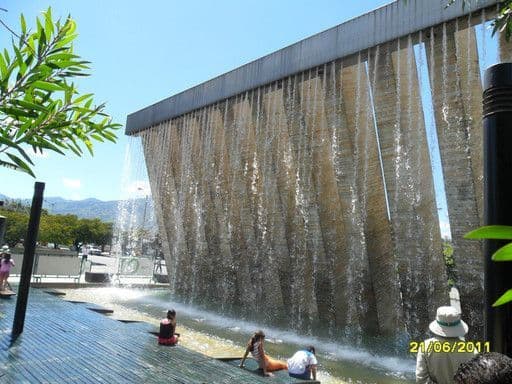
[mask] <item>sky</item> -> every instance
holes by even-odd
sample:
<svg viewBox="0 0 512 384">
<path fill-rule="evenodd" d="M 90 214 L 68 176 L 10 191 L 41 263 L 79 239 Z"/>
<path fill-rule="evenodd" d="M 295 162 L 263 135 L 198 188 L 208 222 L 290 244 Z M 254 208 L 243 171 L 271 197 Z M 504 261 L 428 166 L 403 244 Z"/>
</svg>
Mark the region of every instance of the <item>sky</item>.
<svg viewBox="0 0 512 384">
<path fill-rule="evenodd" d="M 107 102 L 106 111 L 124 126 L 118 132 L 118 143 L 96 143 L 93 158 L 87 152 L 80 158 L 71 153 L 64 156 L 50 152 L 34 159 L 36 178 L 0 167 L 0 193 L 13 198 L 28 198 L 32 196 L 35 181 L 45 182 L 45 196 L 78 200 L 88 198 L 104 200 L 117 200 L 126 194 L 126 185 L 121 188 L 128 144 L 132 140 L 124 135 L 126 115 L 305 38 L 386 4 L 391 1 L 289 0 L 186 0 L 148 0 L 143 2 L 112 0 L 9 1 L 0 0 L 0 8 L 6 8 L 8 12 L 1 12 L 0 16 L 12 29 L 19 30 L 19 14 L 24 13 L 28 26 L 35 25 L 35 17 L 50 5 L 54 16 L 64 18 L 69 14 L 76 20 L 79 35 L 75 43 L 75 52 L 91 63 L 91 76 L 77 82 L 80 93 L 94 93 L 96 103 Z M 0 29 L 0 47 L 9 47 L 10 37 L 6 30 Z M 132 189 L 136 194 L 140 187 Z"/>
</svg>

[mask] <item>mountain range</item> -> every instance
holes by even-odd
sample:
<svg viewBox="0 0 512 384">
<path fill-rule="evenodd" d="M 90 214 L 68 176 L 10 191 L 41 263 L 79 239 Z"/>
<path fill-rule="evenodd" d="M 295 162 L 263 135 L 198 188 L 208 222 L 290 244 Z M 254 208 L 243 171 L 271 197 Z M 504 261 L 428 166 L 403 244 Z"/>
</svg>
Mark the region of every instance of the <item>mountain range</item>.
<svg viewBox="0 0 512 384">
<path fill-rule="evenodd" d="M 154 221 L 153 206 L 151 199 L 140 198 L 127 201 L 118 200 L 108 201 L 102 201 L 94 198 L 90 198 L 82 200 L 69 200 L 59 197 L 45 197 L 43 201 L 43 208 L 52 214 L 73 214 L 80 218 L 98 218 L 106 222 L 115 222 L 120 214 L 120 210 L 126 209 L 129 215 L 136 217 L 136 222 L 140 222 L 144 221 L 148 225 Z M 19 201 L 25 205 L 31 205 L 31 199 L 19 199 L 9 197 L 0 193 L 0 200 L 4 201 L 9 200 Z"/>
</svg>

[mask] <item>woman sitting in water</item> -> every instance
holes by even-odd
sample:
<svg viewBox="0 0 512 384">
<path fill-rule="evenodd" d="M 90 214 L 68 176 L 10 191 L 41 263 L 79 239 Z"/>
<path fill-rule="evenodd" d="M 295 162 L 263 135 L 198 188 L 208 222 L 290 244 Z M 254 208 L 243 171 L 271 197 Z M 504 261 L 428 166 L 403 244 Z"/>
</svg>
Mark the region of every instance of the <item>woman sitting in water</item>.
<svg viewBox="0 0 512 384">
<path fill-rule="evenodd" d="M 167 311 L 167 314 L 166 318 L 162 319 L 160 323 L 160 327 L 158 341 L 159 345 L 174 345 L 178 342 L 179 334 L 175 334 L 176 322 L 176 311 L 172 309 Z"/>
<path fill-rule="evenodd" d="M 239 367 L 243 367 L 246 359 L 249 353 L 250 352 L 253 357 L 258 363 L 259 367 L 263 372 L 264 376 L 272 376 L 271 372 L 281 370 L 287 370 L 287 363 L 282 361 L 273 359 L 265 354 L 263 342 L 264 342 L 265 334 L 260 330 L 255 333 L 249 340 L 247 347 Z"/>
</svg>

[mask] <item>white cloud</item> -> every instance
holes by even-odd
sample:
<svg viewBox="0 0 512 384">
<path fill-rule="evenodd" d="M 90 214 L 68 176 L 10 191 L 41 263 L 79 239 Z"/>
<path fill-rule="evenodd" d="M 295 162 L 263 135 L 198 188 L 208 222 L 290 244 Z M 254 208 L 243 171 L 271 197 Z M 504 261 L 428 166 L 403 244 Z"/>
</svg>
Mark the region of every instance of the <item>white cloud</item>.
<svg viewBox="0 0 512 384">
<path fill-rule="evenodd" d="M 80 179 L 76 179 L 64 178 L 62 180 L 63 185 L 68 188 L 73 189 L 80 189 L 81 187 L 81 181 Z"/>
</svg>

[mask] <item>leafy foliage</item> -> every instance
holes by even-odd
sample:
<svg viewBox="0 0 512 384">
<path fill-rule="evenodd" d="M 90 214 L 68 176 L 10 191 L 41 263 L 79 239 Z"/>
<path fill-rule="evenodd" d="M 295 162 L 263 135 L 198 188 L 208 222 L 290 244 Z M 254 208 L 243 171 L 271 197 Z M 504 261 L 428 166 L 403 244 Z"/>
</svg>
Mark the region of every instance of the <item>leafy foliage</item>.
<svg viewBox="0 0 512 384">
<path fill-rule="evenodd" d="M 114 131 L 119 128 L 104 111 L 105 104 L 93 105 L 93 94 L 79 94 L 76 87 L 72 81 L 78 77 L 88 76 L 89 62 L 83 60 L 73 52 L 73 42 L 77 36 L 75 21 L 69 17 L 63 22 L 53 20 L 50 7 L 40 17 L 36 19 L 36 28 L 33 32 L 28 29 L 23 14 L 20 18 L 21 33 L 13 35 L 11 51 L 6 50 L 0 51 L 0 165 L 16 170 L 24 171 L 34 176 L 32 169 L 33 163 L 27 150 L 32 148 L 33 154 L 47 150 L 61 153 L 70 150 L 80 157 L 83 153 L 83 146 L 93 155 L 93 140 L 115 142 L 116 138 Z"/>
<path fill-rule="evenodd" d="M 512 0 L 504 0 L 499 2 L 499 11 L 497 16 L 492 24 L 493 28 L 493 35 L 497 32 L 504 33 L 507 41 L 510 41 L 512 34 Z M 470 5 L 472 1 L 478 1 L 476 0 L 462 0 L 462 8 L 464 9 L 465 7 Z M 446 7 L 453 5 L 457 0 L 447 0 Z M 403 1 L 407 3 L 407 0 Z"/>
<path fill-rule="evenodd" d="M 499 13 L 493 24 L 493 34 L 497 31 L 504 33 L 507 41 L 509 41 L 512 35 L 512 0 L 506 0 L 500 3 L 500 8 Z"/>
<path fill-rule="evenodd" d="M 12 210 L 0 209 L 0 214 L 6 218 L 6 231 L 4 237 L 4 242 L 11 247 L 13 247 L 19 242 L 26 237 L 29 218 L 29 213 L 27 212 Z"/>
<path fill-rule="evenodd" d="M 499 3 L 499 10 L 498 14 L 496 18 L 492 23 L 493 29 L 493 35 L 497 32 L 504 33 L 507 41 L 509 41 L 512 35 L 512 0 L 504 0 Z M 471 0 L 463 0 L 462 7 L 470 4 Z M 457 0 L 448 0 L 447 6 L 451 5 Z"/>
<path fill-rule="evenodd" d="M 512 226 L 494 225 L 489 226 L 484 226 L 472 231 L 465 235 L 465 239 L 487 239 L 508 240 L 512 240 Z M 492 255 L 492 260 L 497 262 L 508 261 L 512 261 L 512 242 L 500 248 Z M 512 301 L 512 289 L 510 289 L 497 300 L 493 305 L 495 307 L 502 305 L 508 302 Z"/>
<path fill-rule="evenodd" d="M 457 275 L 455 271 L 455 261 L 453 257 L 454 250 L 452 244 L 448 241 L 443 241 L 443 253 L 446 269 L 447 270 L 448 284 L 451 287 L 455 286 L 458 280 Z"/>
<path fill-rule="evenodd" d="M 92 243 L 102 246 L 110 244 L 112 238 L 113 228 L 113 224 L 104 222 L 98 219 L 80 219 L 74 215 L 52 215 L 44 211 L 41 218 L 38 237 L 38 241 L 44 243 L 49 243 L 71 245 L 77 248 L 84 243 Z M 29 217 L 29 212 L 16 206 L 6 206 L 0 210 L 0 214 L 6 217 L 7 225 L 5 237 L 5 242 L 11 247 L 18 243 L 25 237 L 27 229 Z"/>
</svg>

